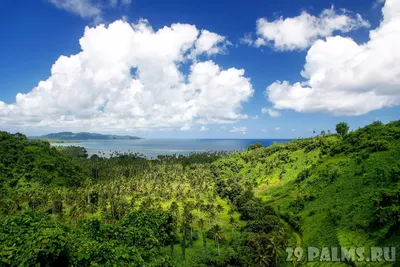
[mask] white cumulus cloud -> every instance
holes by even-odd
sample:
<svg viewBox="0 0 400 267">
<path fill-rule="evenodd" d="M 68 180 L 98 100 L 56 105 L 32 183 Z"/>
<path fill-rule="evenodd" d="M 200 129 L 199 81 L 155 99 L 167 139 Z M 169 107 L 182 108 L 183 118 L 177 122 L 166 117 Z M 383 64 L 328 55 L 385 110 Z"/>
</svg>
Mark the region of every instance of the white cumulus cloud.
<svg viewBox="0 0 400 267">
<path fill-rule="evenodd" d="M 204 132 L 209 130 L 210 129 L 204 126 L 201 126 L 200 131 Z"/>
<path fill-rule="evenodd" d="M 348 32 L 363 27 L 369 27 L 369 23 L 362 18 L 359 14 L 353 14 L 343 9 L 338 11 L 333 8 L 323 10 L 321 14 L 317 17 L 310 14 L 304 11 L 298 16 L 290 18 L 285 18 L 281 17 L 278 19 L 273 21 L 269 21 L 265 18 L 261 18 L 257 20 L 257 34 L 258 38 L 253 42 L 250 41 L 247 35 L 242 41 L 246 43 L 255 45 L 257 47 L 269 45 L 278 50 L 302 50 L 311 46 L 317 39 L 331 36 L 335 31 L 342 32 Z"/>
<path fill-rule="evenodd" d="M 195 44 L 195 48 L 192 51 L 191 57 L 194 58 L 199 55 L 203 54 L 203 53 L 209 56 L 216 54 L 225 53 L 226 53 L 226 46 L 231 43 L 226 41 L 225 37 L 209 31 L 207 30 L 202 30 L 201 33 L 200 37 L 196 40 Z"/>
<path fill-rule="evenodd" d="M 244 76 L 245 70 L 233 68 L 222 69 L 212 60 L 201 62 L 186 60 L 195 50 L 208 54 L 218 53 L 214 45 L 197 47 L 197 43 L 203 34 L 193 25 L 175 23 L 155 31 L 145 19 L 131 25 L 125 21 L 119 20 L 107 26 L 86 27 L 84 35 L 79 41 L 82 52 L 69 56 L 60 56 L 51 69 L 51 75 L 47 80 L 41 81 L 29 93 L 17 95 L 15 103 L 7 104 L 0 101 L 0 124 L 44 128 L 52 127 L 85 130 L 119 131 L 146 130 L 166 128 L 186 129 L 192 123 L 231 123 L 247 116 L 241 112 L 243 102 L 248 100 L 253 94 L 253 89 L 249 79 Z M 189 72 L 185 73 L 180 69 L 183 64 L 190 64 Z"/>
<path fill-rule="evenodd" d="M 261 112 L 263 113 L 261 114 L 268 114 L 271 118 L 275 118 L 280 116 L 282 114 L 278 111 L 273 109 L 263 108 L 262 108 Z"/>
<path fill-rule="evenodd" d="M 361 115 L 380 108 L 395 106 L 400 104 L 400 0 L 387 0 L 382 10 L 383 18 L 378 28 L 370 31 L 370 38 L 368 42 L 359 45 L 352 38 L 339 36 L 329 37 L 325 40 L 318 40 L 308 51 L 304 68 L 301 74 L 306 80 L 292 84 L 287 81 L 277 81 L 267 87 L 266 94 L 276 109 L 292 109 L 298 112 L 324 112 L 339 115 Z"/>
</svg>

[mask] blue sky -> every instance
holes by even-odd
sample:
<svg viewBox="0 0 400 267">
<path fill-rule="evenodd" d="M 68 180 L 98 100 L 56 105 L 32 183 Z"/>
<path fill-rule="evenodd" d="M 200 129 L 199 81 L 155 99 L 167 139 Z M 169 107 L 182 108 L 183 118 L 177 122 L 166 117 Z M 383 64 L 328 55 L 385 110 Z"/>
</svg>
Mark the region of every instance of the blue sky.
<svg viewBox="0 0 400 267">
<path fill-rule="evenodd" d="M 399 38 L 378 37 L 370 38 L 370 30 L 383 32 L 398 25 L 399 0 L 375 1 L 295 1 L 284 0 L 276 1 L 254 0 L 243 1 L 133 0 L 64 0 L 2 0 L 0 4 L 0 31 L 2 38 L 0 49 L 0 129 L 32 135 L 61 131 L 87 131 L 121 133 L 157 138 L 293 138 L 313 135 L 313 131 L 332 130 L 337 122 L 346 121 L 354 129 L 379 119 L 384 122 L 399 119 L 400 87 L 399 52 L 394 49 L 399 43 Z M 169 31 L 162 35 L 156 33 L 166 26 Z M 183 26 L 178 29 L 170 26 L 177 23 Z M 141 39 L 144 34 L 149 28 L 153 31 Z M 374 43 L 379 43 L 380 53 Z M 67 56 L 61 61 L 57 61 L 61 56 Z M 399 32 L 390 33 L 399 36 Z"/>
</svg>

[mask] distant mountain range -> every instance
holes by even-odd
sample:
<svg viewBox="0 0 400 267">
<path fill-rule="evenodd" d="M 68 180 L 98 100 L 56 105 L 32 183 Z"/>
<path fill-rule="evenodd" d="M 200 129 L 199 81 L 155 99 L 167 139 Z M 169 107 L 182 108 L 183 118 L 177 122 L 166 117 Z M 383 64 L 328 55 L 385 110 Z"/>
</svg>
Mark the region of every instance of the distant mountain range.
<svg viewBox="0 0 400 267">
<path fill-rule="evenodd" d="M 124 136 L 112 135 L 108 135 L 93 133 L 82 132 L 80 133 L 65 132 L 61 132 L 59 133 L 51 133 L 46 135 L 34 137 L 30 137 L 33 139 L 44 139 L 65 140 L 134 140 L 141 139 L 140 137 L 134 136 Z"/>
</svg>

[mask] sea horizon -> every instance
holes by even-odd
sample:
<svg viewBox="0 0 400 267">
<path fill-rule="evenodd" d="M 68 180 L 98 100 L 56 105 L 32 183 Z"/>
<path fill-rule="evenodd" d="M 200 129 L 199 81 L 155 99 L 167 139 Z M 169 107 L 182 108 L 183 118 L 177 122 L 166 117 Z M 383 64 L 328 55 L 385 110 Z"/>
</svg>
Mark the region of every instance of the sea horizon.
<svg viewBox="0 0 400 267">
<path fill-rule="evenodd" d="M 294 139 L 262 138 L 153 138 L 149 139 L 123 140 L 75 140 L 78 142 L 58 143 L 51 144 L 55 146 L 77 146 L 84 147 L 88 153 L 89 157 L 95 154 L 99 156 L 110 157 L 112 153 L 118 152 L 123 153 L 138 153 L 149 158 L 154 158 L 160 155 L 187 155 L 192 153 L 211 152 L 224 151 L 222 152 L 243 151 L 248 148 L 249 145 L 259 142 L 264 146 L 269 146 L 275 143 L 284 143 Z"/>
</svg>

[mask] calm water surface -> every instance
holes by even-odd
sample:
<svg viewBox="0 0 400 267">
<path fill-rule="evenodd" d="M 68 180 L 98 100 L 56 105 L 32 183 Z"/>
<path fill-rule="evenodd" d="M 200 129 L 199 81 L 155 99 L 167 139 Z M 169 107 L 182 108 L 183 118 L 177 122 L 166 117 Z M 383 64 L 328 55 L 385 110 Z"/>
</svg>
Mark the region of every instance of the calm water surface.
<svg viewBox="0 0 400 267">
<path fill-rule="evenodd" d="M 155 158 L 159 155 L 171 155 L 175 154 L 180 155 L 185 155 L 194 152 L 219 151 L 243 151 L 251 144 L 259 142 L 265 146 L 271 146 L 274 142 L 281 143 L 289 141 L 288 139 L 140 139 L 138 140 L 86 140 L 75 143 L 70 143 L 56 144 L 54 145 L 67 146 L 83 146 L 88 152 L 89 156 L 96 154 L 103 156 L 109 157 L 111 153 L 115 151 L 124 152 L 140 153 L 149 158 Z"/>
</svg>

